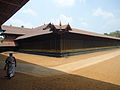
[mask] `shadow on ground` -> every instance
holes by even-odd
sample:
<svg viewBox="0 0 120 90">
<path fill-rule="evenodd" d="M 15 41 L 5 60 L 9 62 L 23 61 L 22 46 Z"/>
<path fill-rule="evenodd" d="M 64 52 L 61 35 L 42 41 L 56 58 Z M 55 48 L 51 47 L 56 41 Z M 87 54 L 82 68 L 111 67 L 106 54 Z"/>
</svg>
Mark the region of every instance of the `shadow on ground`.
<svg viewBox="0 0 120 90">
<path fill-rule="evenodd" d="M 34 74 L 34 72 L 36 73 L 40 73 L 36 76 L 28 75 L 27 74 L 19 73 L 17 72 L 15 77 L 10 80 L 9 80 L 3 76 L 5 76 L 5 72 L 6 71 L 2 70 L 2 66 L 0 68 L 0 90 L 120 90 L 120 86 L 118 85 L 113 84 L 106 82 L 101 81 L 89 78 L 81 76 L 70 74 L 60 71 L 52 69 L 43 66 L 33 65 L 35 66 L 28 66 L 20 67 L 18 64 L 17 70 L 19 67 L 19 70 L 29 73 Z M 42 75 L 42 77 L 36 77 L 40 75 Z M 0 65 L 2 65 L 2 63 L 0 62 L 1 63 Z M 28 64 L 30 64 L 29 62 Z M 35 67 L 37 66 L 37 68 Z M 27 72 L 28 71 L 30 72 Z"/>
<path fill-rule="evenodd" d="M 8 80 L 5 78 L 3 76 L 4 71 L 0 70 L 0 90 L 120 90 L 120 86 L 109 83 L 107 83 L 105 82 L 92 79 L 81 76 L 69 74 L 57 75 L 46 77 L 36 77 L 28 75 L 27 75 L 20 73 L 16 73 L 16 75 L 13 79 L 9 80 Z"/>
</svg>

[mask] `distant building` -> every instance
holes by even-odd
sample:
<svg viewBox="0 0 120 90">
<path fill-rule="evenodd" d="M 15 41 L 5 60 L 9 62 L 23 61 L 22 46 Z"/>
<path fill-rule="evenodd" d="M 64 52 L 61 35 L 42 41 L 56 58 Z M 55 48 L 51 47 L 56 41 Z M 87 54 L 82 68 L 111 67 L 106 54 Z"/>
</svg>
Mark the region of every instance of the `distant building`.
<svg viewBox="0 0 120 90">
<path fill-rule="evenodd" d="M 0 53 L 2 51 L 8 50 L 17 46 L 15 45 L 14 44 L 13 38 L 12 41 L 10 38 L 12 37 L 8 38 L 11 40 L 10 43 L 8 39 L 7 41 L 8 36 L 6 34 L 5 36 L 6 40 L 4 42 L 4 35 L 1 35 L 2 32 L 3 34 L 4 30 L 4 28 L 2 31 L 1 26 L 3 23 L 4 23 L 11 17 L 21 8 L 30 0 L 0 0 Z"/>
<path fill-rule="evenodd" d="M 0 48 L 4 50 L 8 50 L 12 49 L 17 50 L 28 52 L 28 51 L 31 52 L 42 53 L 47 54 L 53 56 L 59 56 L 57 57 L 65 56 L 66 54 L 78 52 L 81 50 L 85 49 L 102 48 L 107 47 L 120 46 L 120 38 L 113 37 L 104 35 L 91 32 L 89 32 L 73 28 L 68 24 L 69 25 L 54 25 L 50 23 L 49 23 L 36 28 L 31 29 L 18 27 L 8 26 L 2 26 L 2 29 L 5 30 L 5 31 L 1 34 L 5 36 L 5 37 L 4 41 L 0 42 Z"/>
</svg>

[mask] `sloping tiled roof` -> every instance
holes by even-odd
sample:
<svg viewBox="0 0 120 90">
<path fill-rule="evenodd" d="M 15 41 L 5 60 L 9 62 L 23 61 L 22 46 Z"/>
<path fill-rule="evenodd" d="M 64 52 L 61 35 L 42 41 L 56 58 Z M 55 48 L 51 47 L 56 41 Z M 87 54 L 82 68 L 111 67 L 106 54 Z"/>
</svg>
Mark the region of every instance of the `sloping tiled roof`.
<svg viewBox="0 0 120 90">
<path fill-rule="evenodd" d="M 74 33 L 87 35 L 98 37 L 107 38 L 120 40 L 120 38 L 115 37 L 111 36 L 103 35 L 105 34 L 100 34 L 92 32 L 90 32 L 86 31 L 73 28 L 72 29 L 72 30 L 68 32 Z"/>
<path fill-rule="evenodd" d="M 30 31 L 32 32 L 30 32 L 25 35 L 21 36 L 15 39 L 18 40 L 23 39 L 35 36 L 46 34 L 52 33 L 52 31 L 46 30 L 42 30 L 48 25 L 42 25 L 42 26 L 35 28 L 32 30 Z"/>
<path fill-rule="evenodd" d="M 19 37 L 14 40 L 18 40 L 28 38 L 41 35 L 46 34 L 53 33 L 51 31 L 47 31 L 46 29 L 46 31 L 38 30 L 39 31 L 34 31 L 30 33 Z"/>
<path fill-rule="evenodd" d="M 43 25 L 43 26 L 36 28 L 34 29 L 36 30 L 34 30 L 28 34 L 27 34 L 23 36 L 18 37 L 16 40 L 22 39 L 35 36 L 40 35 L 51 33 L 53 33 L 48 30 L 43 30 L 44 27 L 48 25 Z M 109 36 L 101 34 L 90 32 L 86 31 L 73 28 L 71 28 L 73 29 L 68 32 L 74 33 L 87 35 L 92 36 L 105 38 L 114 39 L 120 40 L 120 38 Z M 56 25 L 54 26 L 58 29 L 60 29 L 60 26 Z M 62 28 L 63 29 L 65 29 L 67 25 L 63 25 Z"/>
<path fill-rule="evenodd" d="M 16 27 L 6 26 L 2 26 L 2 29 L 6 29 L 5 33 L 9 33 L 13 34 L 11 33 L 16 34 L 25 34 L 23 36 L 19 36 L 19 37 L 15 39 L 18 40 L 28 38 L 40 35 L 52 33 L 53 31 L 48 30 L 44 30 L 44 28 L 45 28 L 50 24 L 47 24 L 43 25 L 39 27 L 31 29 L 25 28 Z M 68 32 L 74 33 L 87 35 L 92 36 L 106 38 L 120 40 L 120 38 L 109 36 L 101 34 L 99 34 L 91 32 L 86 31 L 73 28 L 71 28 L 73 29 Z M 66 25 L 63 25 L 61 26 L 63 30 L 64 29 L 68 26 Z M 60 26 L 56 25 L 54 25 L 56 29 L 60 29 Z"/>
<path fill-rule="evenodd" d="M 45 28 L 50 24 L 45 24 L 41 26 L 33 29 L 34 30 L 30 30 L 32 31 L 30 32 L 25 35 L 21 36 L 15 39 L 18 40 L 23 39 L 35 36 L 46 34 L 52 33 L 52 31 L 46 30 L 43 29 Z M 62 27 L 61 25 L 62 29 L 64 29 L 68 26 L 67 25 L 63 25 Z M 60 29 L 60 26 L 56 25 L 55 26 L 56 29 Z"/>
<path fill-rule="evenodd" d="M 0 41 L 0 47 L 3 47 L 12 46 L 12 47 L 16 46 L 15 42 L 13 41 L 2 41 L 4 42 Z"/>
<path fill-rule="evenodd" d="M 3 33 L 6 34 L 14 34 L 23 35 L 28 33 L 32 31 L 32 29 L 25 28 L 12 26 L 7 26 L 3 25 L 1 28 L 6 31 Z"/>
<path fill-rule="evenodd" d="M 44 24 L 44 25 L 34 28 L 34 32 L 36 30 L 43 30 L 46 26 L 47 28 L 48 24 Z"/>
</svg>

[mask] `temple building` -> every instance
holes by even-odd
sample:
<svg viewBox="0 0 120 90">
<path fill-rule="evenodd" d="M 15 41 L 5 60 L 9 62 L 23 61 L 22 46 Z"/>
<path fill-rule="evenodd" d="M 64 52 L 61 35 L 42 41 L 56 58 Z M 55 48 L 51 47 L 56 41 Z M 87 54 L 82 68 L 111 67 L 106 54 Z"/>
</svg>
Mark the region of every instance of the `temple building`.
<svg viewBox="0 0 120 90">
<path fill-rule="evenodd" d="M 84 51 L 99 50 L 109 48 L 115 48 L 120 46 L 120 38 L 113 37 L 95 33 L 91 32 L 89 32 L 73 28 L 68 24 L 69 25 L 62 25 L 60 22 L 60 25 L 56 25 L 49 23 L 33 29 L 21 27 L 7 26 L 1 25 L 4 23 L 11 17 L 21 8 L 30 0 L 0 0 L 0 52 L 12 50 L 30 53 L 42 54 L 52 56 L 62 57 L 62 56 L 79 54 L 80 53 Z"/>
<path fill-rule="evenodd" d="M 80 53 L 84 51 L 100 50 L 102 49 L 111 48 L 115 48 L 120 46 L 120 38 L 113 37 L 95 33 L 81 30 L 73 28 L 68 24 L 69 25 L 62 25 L 60 22 L 60 25 L 56 25 L 49 23 L 33 29 L 21 27 L 7 26 L 1 25 L 4 23 L 11 17 L 21 8 L 30 0 L 0 0 L 0 38 L 1 36 L 0 43 L 0 52 L 12 50 L 30 53 L 42 54 L 51 56 L 55 56 L 60 57 L 68 55 L 75 55 Z"/>
<path fill-rule="evenodd" d="M 82 51 L 83 50 L 90 50 L 104 48 L 108 48 L 119 47 L 120 45 L 120 38 L 108 36 L 91 32 L 81 30 L 73 28 L 68 24 L 69 25 L 56 25 L 49 23 L 36 28 L 32 28 L 32 29 L 22 27 L 6 26 L 2 26 L 2 30 L 4 30 L 2 34 L 3 35 L 5 39 L 4 40 L 0 42 L 0 49 L 4 51 L 7 50 L 15 50 L 25 52 L 31 52 L 43 54 L 45 55 L 61 57 L 69 54 L 73 55 Z"/>
</svg>

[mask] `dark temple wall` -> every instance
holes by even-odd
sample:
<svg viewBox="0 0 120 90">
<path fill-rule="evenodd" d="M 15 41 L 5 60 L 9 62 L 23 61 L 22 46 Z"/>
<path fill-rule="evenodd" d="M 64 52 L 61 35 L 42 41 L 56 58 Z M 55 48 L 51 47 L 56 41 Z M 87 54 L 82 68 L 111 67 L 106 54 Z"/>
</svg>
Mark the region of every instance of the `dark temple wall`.
<svg viewBox="0 0 120 90">
<path fill-rule="evenodd" d="M 120 45 L 120 40 L 116 40 L 105 38 L 103 38 L 91 36 L 79 34 L 66 32 L 67 33 L 57 34 L 54 33 L 42 35 L 29 38 L 21 40 L 18 40 L 17 42 L 19 46 L 20 49 L 27 50 L 43 51 L 58 52 L 64 52 L 69 50 L 70 51 L 71 51 L 87 48 L 105 47 L 111 46 L 115 46 Z"/>
<path fill-rule="evenodd" d="M 61 39 L 62 37 L 61 42 L 62 43 L 61 48 L 63 50 L 71 50 L 69 49 L 73 50 L 75 49 L 90 48 L 101 47 L 116 46 L 120 45 L 120 40 L 116 40 L 105 38 L 96 37 L 92 36 L 85 35 L 73 33 L 64 33 L 63 35 L 62 33 Z"/>
<path fill-rule="evenodd" d="M 51 50 L 56 51 L 60 50 L 60 35 L 58 35 L 51 33 L 53 34 L 47 34 L 33 37 L 21 40 L 17 41 L 18 44 L 20 49 L 37 50 L 38 51 L 47 50 Z"/>
</svg>

